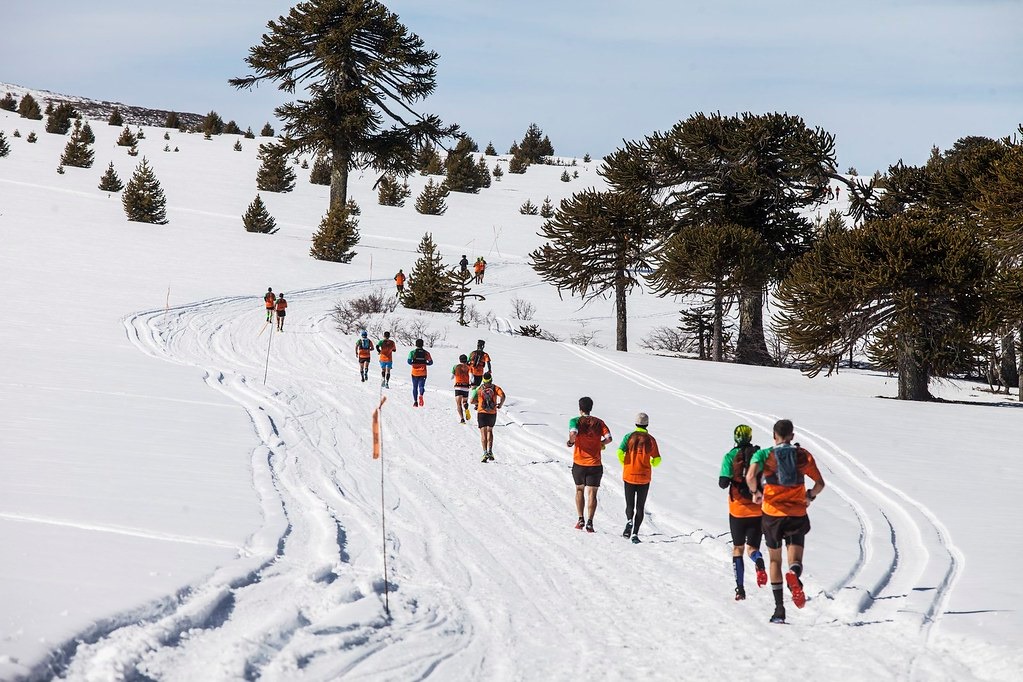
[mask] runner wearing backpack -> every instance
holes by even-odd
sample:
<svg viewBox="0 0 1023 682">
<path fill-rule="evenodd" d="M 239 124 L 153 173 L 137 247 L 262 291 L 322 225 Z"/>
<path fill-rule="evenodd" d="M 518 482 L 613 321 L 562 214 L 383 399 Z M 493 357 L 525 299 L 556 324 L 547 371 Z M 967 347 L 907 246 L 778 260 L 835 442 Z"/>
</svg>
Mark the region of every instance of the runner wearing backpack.
<svg viewBox="0 0 1023 682">
<path fill-rule="evenodd" d="M 774 446 L 754 453 L 747 474 L 746 481 L 753 495 L 753 503 L 762 503 L 763 516 L 762 525 L 770 560 L 769 576 L 776 607 L 770 622 L 785 623 L 785 610 L 783 601 L 781 548 L 783 540 L 787 546 L 788 571 L 784 577 L 796 608 L 803 608 L 806 599 L 801 578 L 805 536 L 810 530 L 807 508 L 826 486 L 812 455 L 797 443 L 793 444 L 794 428 L 791 420 L 783 419 L 775 423 L 773 430 Z M 805 488 L 804 477 L 812 479 L 815 485 L 809 490 Z"/>
<path fill-rule="evenodd" d="M 273 315 L 275 310 L 276 296 L 272 290 L 272 287 L 269 287 L 267 292 L 264 296 L 265 307 L 267 316 L 266 318 L 267 324 L 273 320 Z"/>
<path fill-rule="evenodd" d="M 493 429 L 496 423 L 497 412 L 504 404 L 506 397 L 504 392 L 500 387 L 492 383 L 492 375 L 488 372 L 483 375 L 481 385 L 472 389 L 469 400 L 476 405 L 478 422 L 481 436 L 481 444 L 484 452 L 481 462 L 486 463 L 494 460 L 493 450 Z"/>
<path fill-rule="evenodd" d="M 368 332 L 365 330 L 361 330 L 360 337 L 357 341 L 355 349 L 357 358 L 359 363 L 361 381 L 365 383 L 368 379 L 369 368 L 371 359 L 371 352 L 373 348 L 373 343 L 368 337 Z"/>
<path fill-rule="evenodd" d="M 490 356 L 484 351 L 485 341 L 481 339 L 477 343 L 477 349 L 471 352 L 468 357 L 468 363 L 472 376 L 472 386 L 479 386 L 482 382 L 484 373 L 492 373 L 492 369 Z"/>
<path fill-rule="evenodd" d="M 409 352 L 407 362 L 411 367 L 412 389 L 413 407 L 424 406 L 424 399 L 425 385 L 427 377 L 427 367 L 433 364 L 432 358 L 429 352 L 424 349 L 424 341 L 420 338 L 415 341 L 415 349 Z"/>
<path fill-rule="evenodd" d="M 471 375 L 469 367 L 467 363 L 467 356 L 463 354 L 459 356 L 459 363 L 452 367 L 452 378 L 454 382 L 454 387 L 456 410 L 459 414 L 460 422 L 464 424 L 471 416 L 469 410 L 468 401 Z"/>
<path fill-rule="evenodd" d="M 382 382 L 381 384 L 383 388 L 389 388 L 389 381 L 393 364 L 393 354 L 396 349 L 396 344 L 390 337 L 390 331 L 385 331 L 383 335 L 383 339 L 376 344 L 376 348 L 379 355 L 379 361 L 381 369 Z"/>
<path fill-rule="evenodd" d="M 736 580 L 735 601 L 745 600 L 743 548 L 744 543 L 751 560 L 755 563 L 758 588 L 764 586 L 768 579 L 760 547 L 762 535 L 761 517 L 762 513 L 761 506 L 754 502 L 745 478 L 753 455 L 760 447 L 751 443 L 752 429 L 748 425 L 740 424 L 733 431 L 735 447 L 724 455 L 719 475 L 719 488 L 729 489 L 729 524 L 733 546 L 732 560 L 734 576 Z"/>
</svg>

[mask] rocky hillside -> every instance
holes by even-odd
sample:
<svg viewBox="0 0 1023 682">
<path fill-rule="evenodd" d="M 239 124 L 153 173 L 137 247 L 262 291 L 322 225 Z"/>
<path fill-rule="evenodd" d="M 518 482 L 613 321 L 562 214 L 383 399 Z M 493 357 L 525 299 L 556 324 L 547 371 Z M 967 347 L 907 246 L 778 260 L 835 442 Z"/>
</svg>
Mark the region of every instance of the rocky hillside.
<svg viewBox="0 0 1023 682">
<path fill-rule="evenodd" d="M 65 95 L 44 90 L 32 89 L 17 85 L 0 82 L 0 97 L 9 92 L 18 100 L 26 93 L 31 94 L 40 104 L 43 109 L 50 103 L 70 102 L 86 119 L 97 120 L 107 119 L 115 108 L 119 110 L 126 123 L 137 125 L 164 126 L 169 110 L 154 109 L 115 102 L 96 100 L 78 96 Z M 192 127 L 201 123 L 204 115 L 195 113 L 177 112 L 182 125 Z"/>
</svg>

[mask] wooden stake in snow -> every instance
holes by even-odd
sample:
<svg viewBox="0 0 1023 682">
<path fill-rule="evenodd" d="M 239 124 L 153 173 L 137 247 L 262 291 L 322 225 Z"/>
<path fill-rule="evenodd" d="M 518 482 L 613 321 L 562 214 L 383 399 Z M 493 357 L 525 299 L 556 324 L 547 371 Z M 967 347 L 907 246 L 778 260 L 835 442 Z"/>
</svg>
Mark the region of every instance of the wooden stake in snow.
<svg viewBox="0 0 1023 682">
<path fill-rule="evenodd" d="M 384 469 L 382 455 L 382 442 L 380 424 L 380 411 L 387 397 L 382 395 L 379 404 L 372 414 L 373 459 L 381 459 L 381 516 L 384 590 L 385 600 L 385 612 L 390 620 L 389 601 L 389 588 L 387 568 L 387 555 L 385 509 L 384 486 Z"/>
</svg>

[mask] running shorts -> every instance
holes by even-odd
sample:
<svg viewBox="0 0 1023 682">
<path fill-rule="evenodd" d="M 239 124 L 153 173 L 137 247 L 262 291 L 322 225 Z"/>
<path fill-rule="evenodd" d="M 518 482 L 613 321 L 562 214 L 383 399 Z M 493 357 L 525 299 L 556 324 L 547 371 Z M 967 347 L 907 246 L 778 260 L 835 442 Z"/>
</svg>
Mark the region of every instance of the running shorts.
<svg viewBox="0 0 1023 682">
<path fill-rule="evenodd" d="M 783 539 L 788 545 L 804 546 L 804 536 L 809 532 L 811 527 L 808 516 L 773 516 L 765 514 L 762 517 L 762 526 L 765 543 L 769 549 L 781 549 Z"/>
<path fill-rule="evenodd" d="M 380 361 L 380 365 L 382 369 L 387 369 L 389 370 L 393 368 L 393 361 Z"/>
<path fill-rule="evenodd" d="M 574 481 L 577 486 L 599 487 L 603 472 L 603 465 L 593 466 L 585 466 L 577 464 L 573 464 L 572 471 Z"/>
<path fill-rule="evenodd" d="M 478 418 L 478 428 L 489 427 L 494 427 L 496 424 L 496 413 L 490 414 L 480 412 L 477 416 Z"/>
<path fill-rule="evenodd" d="M 468 398 L 469 394 L 468 388 L 457 388 L 457 386 L 454 390 L 455 397 L 463 397 Z"/>
<path fill-rule="evenodd" d="M 733 546 L 739 547 L 743 545 L 747 545 L 755 549 L 759 549 L 762 537 L 762 527 L 761 516 L 746 517 L 736 517 L 729 514 L 729 525 L 731 533 Z"/>
</svg>

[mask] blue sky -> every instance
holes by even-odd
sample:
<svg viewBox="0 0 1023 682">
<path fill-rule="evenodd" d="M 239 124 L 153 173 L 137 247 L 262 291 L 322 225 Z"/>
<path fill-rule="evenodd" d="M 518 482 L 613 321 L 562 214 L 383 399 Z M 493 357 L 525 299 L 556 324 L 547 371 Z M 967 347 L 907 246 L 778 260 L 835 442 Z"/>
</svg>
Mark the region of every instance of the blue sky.
<svg viewBox="0 0 1023 682">
<path fill-rule="evenodd" d="M 384 3 L 439 56 L 437 93 L 419 108 L 458 123 L 482 145 L 491 140 L 501 153 L 534 121 L 549 135 L 558 154 L 602 156 L 629 140 L 668 128 L 696 111 L 787 111 L 836 134 L 839 166 L 869 173 L 901 159 L 914 164 L 925 162 L 933 144 L 945 148 L 964 135 L 1005 136 L 1023 121 L 1023 0 L 870 0 L 822 3 L 791 0 L 647 0 L 640 2 L 565 0 L 500 2 L 481 0 L 394 0 Z M 227 86 L 227 78 L 248 73 L 243 58 L 264 32 L 267 21 L 287 12 L 295 2 L 263 0 L 179 0 L 175 3 L 53 0 L 45 3 L 22 1 L 4 9 L 5 36 L 0 46 L 0 81 L 75 95 L 202 113 L 210 110 L 257 130 L 285 98 L 272 88 L 238 92 Z"/>
</svg>

